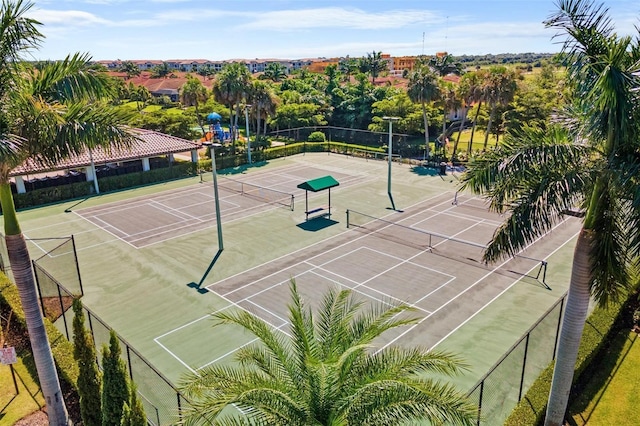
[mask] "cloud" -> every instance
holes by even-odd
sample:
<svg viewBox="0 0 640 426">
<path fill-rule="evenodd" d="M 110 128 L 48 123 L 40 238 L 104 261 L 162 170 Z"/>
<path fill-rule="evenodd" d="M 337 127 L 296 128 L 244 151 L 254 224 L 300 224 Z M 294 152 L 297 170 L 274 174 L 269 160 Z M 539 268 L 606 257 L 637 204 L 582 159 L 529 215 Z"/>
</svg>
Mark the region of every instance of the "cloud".
<svg viewBox="0 0 640 426">
<path fill-rule="evenodd" d="M 423 10 L 393 10 L 376 13 L 367 12 L 360 9 L 352 8 L 329 7 L 321 8 L 290 10 L 281 10 L 256 14 L 248 17 L 252 21 L 241 25 L 241 27 L 257 30 L 285 31 L 289 30 L 323 28 L 332 28 L 366 30 L 400 28 L 416 24 L 427 24 L 441 21 L 441 17 L 429 11 Z"/>
<path fill-rule="evenodd" d="M 91 13 L 87 12 L 74 10 L 62 11 L 39 9 L 41 10 L 33 10 L 28 16 L 39 21 L 46 25 L 59 26 L 84 26 L 100 24 L 103 25 L 113 24 L 109 21 L 101 18 Z"/>
</svg>

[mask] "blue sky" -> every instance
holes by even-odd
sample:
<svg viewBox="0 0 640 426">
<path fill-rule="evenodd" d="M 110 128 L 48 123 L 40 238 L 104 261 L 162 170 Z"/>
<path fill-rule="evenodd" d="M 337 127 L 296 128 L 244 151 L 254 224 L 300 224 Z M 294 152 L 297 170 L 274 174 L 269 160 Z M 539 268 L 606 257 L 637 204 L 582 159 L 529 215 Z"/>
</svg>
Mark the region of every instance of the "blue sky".
<svg viewBox="0 0 640 426">
<path fill-rule="evenodd" d="M 345 56 L 360 57 L 372 51 L 381 51 L 395 56 L 429 54 L 444 50 L 454 55 L 541 52 L 557 52 L 560 46 L 552 40 L 553 30 L 546 29 L 542 23 L 556 8 L 555 0 L 438 0 L 341 0 L 261 0 L 35 0 L 30 16 L 45 24 L 41 29 L 46 38 L 41 48 L 33 53 L 34 59 L 60 59 L 73 52 L 89 52 L 95 60 L 110 59 L 198 59 L 221 60 L 237 58 L 283 58 L 290 59 Z M 636 0 L 609 0 L 605 2 L 619 34 L 632 34 L 640 16 L 640 3 Z"/>
</svg>

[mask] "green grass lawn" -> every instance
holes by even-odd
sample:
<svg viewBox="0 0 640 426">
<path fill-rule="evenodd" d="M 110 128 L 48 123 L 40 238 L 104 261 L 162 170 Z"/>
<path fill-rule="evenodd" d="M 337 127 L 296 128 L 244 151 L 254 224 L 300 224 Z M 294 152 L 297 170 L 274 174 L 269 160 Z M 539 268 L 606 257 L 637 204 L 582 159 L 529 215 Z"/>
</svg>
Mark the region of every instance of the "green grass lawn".
<svg viewBox="0 0 640 426">
<path fill-rule="evenodd" d="M 627 425 L 640 424 L 640 412 L 635 405 L 635 401 L 640 393 L 640 383 L 636 369 L 640 363 L 640 345 L 638 335 L 627 330 L 622 330 L 613 338 L 610 348 L 591 373 L 591 378 L 579 392 L 576 399 L 570 406 L 570 425 Z"/>
<path fill-rule="evenodd" d="M 19 420 L 36 411 L 40 410 L 44 405 L 44 399 L 38 385 L 29 374 L 20 357 L 17 364 L 14 364 L 15 376 L 18 386 L 19 393 L 17 395 L 12 377 L 11 370 L 8 365 L 0 365 L 0 424 L 5 425 L 12 425 Z"/>
</svg>

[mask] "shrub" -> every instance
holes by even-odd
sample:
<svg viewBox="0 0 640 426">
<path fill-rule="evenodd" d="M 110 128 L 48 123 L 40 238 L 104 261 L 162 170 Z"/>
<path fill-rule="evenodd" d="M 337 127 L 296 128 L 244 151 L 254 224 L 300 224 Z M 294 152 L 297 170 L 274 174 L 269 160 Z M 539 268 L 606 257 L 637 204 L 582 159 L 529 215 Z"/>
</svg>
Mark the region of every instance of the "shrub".
<svg viewBox="0 0 640 426">
<path fill-rule="evenodd" d="M 49 339 L 52 351 L 58 370 L 58 374 L 63 381 L 74 390 L 77 391 L 77 382 L 79 371 L 78 366 L 73 357 L 74 347 L 47 318 L 44 318 L 46 332 Z M 0 304 L 7 306 L 13 313 L 13 318 L 17 323 L 19 327 L 26 331 L 27 327 L 17 288 L 4 274 L 0 272 Z"/>
<path fill-rule="evenodd" d="M 317 131 L 310 133 L 307 140 L 310 142 L 325 142 L 326 138 L 323 132 Z"/>
</svg>

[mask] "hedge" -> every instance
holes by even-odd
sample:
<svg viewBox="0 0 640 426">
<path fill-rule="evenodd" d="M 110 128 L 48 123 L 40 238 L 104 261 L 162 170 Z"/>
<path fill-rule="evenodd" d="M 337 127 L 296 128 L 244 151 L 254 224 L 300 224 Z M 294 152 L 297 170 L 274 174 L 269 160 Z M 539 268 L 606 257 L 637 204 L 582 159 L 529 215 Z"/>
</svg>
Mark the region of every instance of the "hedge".
<svg viewBox="0 0 640 426">
<path fill-rule="evenodd" d="M 636 293 L 632 291 L 626 299 L 620 302 L 611 304 L 606 308 L 596 307 L 587 320 L 582 336 L 577 358 L 573 382 L 573 386 L 580 380 L 581 376 L 606 345 L 615 326 L 622 321 L 622 315 L 628 303 L 637 297 Z M 504 423 L 505 426 L 528 426 L 541 424 L 545 414 L 552 381 L 554 362 L 552 362 L 539 376 Z"/>
<path fill-rule="evenodd" d="M 45 317 L 44 322 L 54 359 L 56 363 L 59 377 L 77 391 L 77 380 L 79 372 L 78 366 L 73 357 L 73 344 L 67 340 L 65 336 Z M 13 313 L 12 319 L 24 330 L 28 329 L 21 304 L 17 287 L 8 279 L 4 273 L 0 272 L 0 304 L 7 306 Z"/>
<path fill-rule="evenodd" d="M 211 160 L 206 159 L 196 162 L 176 162 L 169 166 L 142 172 L 137 172 L 114 176 L 99 178 L 99 187 L 101 192 L 107 192 L 114 191 L 197 175 L 200 170 L 211 171 Z M 339 142 L 298 142 L 252 152 L 252 158 L 254 162 L 261 162 L 308 152 L 329 152 L 348 155 L 367 155 L 364 151 L 380 153 L 384 153 L 385 149 L 361 145 L 357 145 Z M 93 182 L 78 182 L 70 184 L 28 191 L 27 193 L 14 194 L 14 201 L 16 209 L 20 209 L 44 205 L 77 198 L 87 197 L 95 193 Z M 217 156 L 216 165 L 218 170 L 242 166 L 246 164 L 246 155 L 233 155 Z"/>
</svg>

